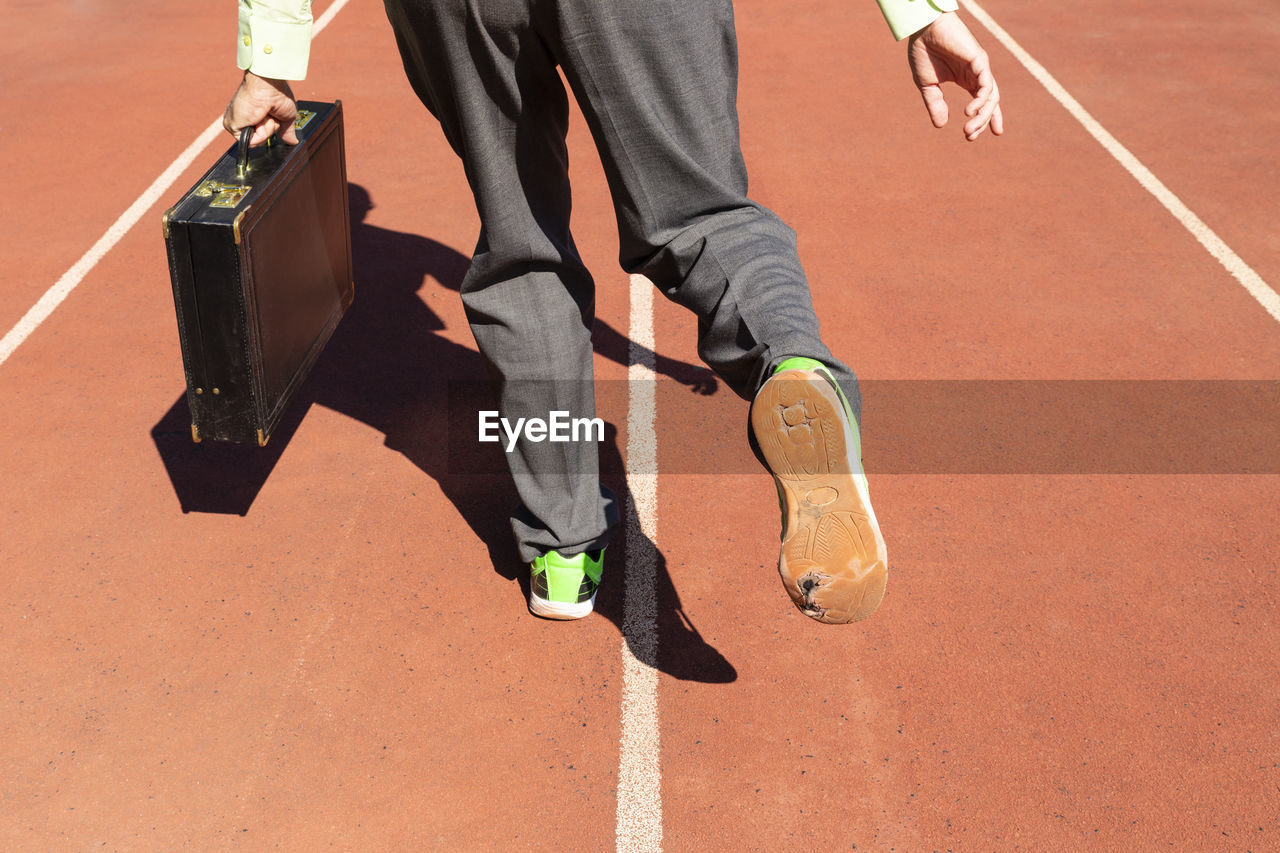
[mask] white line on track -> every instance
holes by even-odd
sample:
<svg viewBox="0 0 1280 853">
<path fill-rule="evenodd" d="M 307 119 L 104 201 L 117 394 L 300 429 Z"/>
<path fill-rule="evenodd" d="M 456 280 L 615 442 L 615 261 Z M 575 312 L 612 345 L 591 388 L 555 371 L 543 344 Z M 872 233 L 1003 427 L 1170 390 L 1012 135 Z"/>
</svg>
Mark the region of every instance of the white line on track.
<svg viewBox="0 0 1280 853">
<path fill-rule="evenodd" d="M 624 669 L 617 799 L 617 851 L 660 851 L 662 840 L 662 815 L 657 687 L 657 660 L 658 644 L 656 618 L 657 450 L 655 427 L 655 367 L 653 313 L 653 286 L 644 276 L 630 276 L 630 309 L 628 369 L 627 466 L 628 496 L 625 509 L 627 563 L 625 580 L 622 654 Z"/>
<path fill-rule="evenodd" d="M 655 371 L 652 286 L 644 277 L 632 276 L 629 366 L 628 449 L 627 549 L 630 560 L 625 580 L 623 636 L 624 671 L 617 806 L 617 850 L 622 851 L 660 851 L 662 831 L 657 694 L 656 547 L 657 504 L 656 500 Z M 36 330 L 202 153 L 223 132 L 219 116 L 155 180 L 60 279 L 37 302 L 0 341 L 0 365 Z M 319 35 L 350 0 L 335 0 L 313 26 L 313 37 Z"/>
<path fill-rule="evenodd" d="M 47 290 L 36 303 L 0 341 L 0 366 L 34 332 L 71 293 L 94 267 L 132 228 L 206 148 L 223 133 L 221 116 L 204 130 L 119 217 L 82 257 Z M 313 26 L 313 37 L 321 32 L 350 0 L 335 0 Z"/>
<path fill-rule="evenodd" d="M 1071 96 L 1059 82 L 1002 28 L 973 0 L 959 0 L 960 4 L 991 33 L 1110 154 L 1190 232 L 1197 240 L 1262 306 L 1275 320 L 1280 321 L 1280 296 L 1206 224 Z"/>
</svg>

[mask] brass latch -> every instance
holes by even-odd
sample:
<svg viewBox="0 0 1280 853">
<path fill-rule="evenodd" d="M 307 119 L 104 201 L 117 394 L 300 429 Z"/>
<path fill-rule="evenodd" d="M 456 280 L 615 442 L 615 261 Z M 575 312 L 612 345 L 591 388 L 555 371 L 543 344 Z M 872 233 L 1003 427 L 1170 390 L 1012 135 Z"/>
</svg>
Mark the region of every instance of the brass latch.
<svg viewBox="0 0 1280 853">
<path fill-rule="evenodd" d="M 236 208 L 250 188 L 246 185 L 226 183 L 214 180 L 209 180 L 200 184 L 194 192 L 195 196 L 203 198 L 211 198 L 210 207 L 221 208 Z"/>
</svg>

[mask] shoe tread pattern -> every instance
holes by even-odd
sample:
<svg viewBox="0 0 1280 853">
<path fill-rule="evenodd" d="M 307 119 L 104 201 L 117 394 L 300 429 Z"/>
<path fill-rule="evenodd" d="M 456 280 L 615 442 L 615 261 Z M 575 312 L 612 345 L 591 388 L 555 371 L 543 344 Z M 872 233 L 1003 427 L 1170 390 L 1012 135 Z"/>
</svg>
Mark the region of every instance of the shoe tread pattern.
<svg viewBox="0 0 1280 853">
<path fill-rule="evenodd" d="M 855 484 L 843 423 L 843 407 L 834 389 L 820 375 L 799 369 L 776 375 L 761 390 L 752 408 L 752 428 L 766 462 L 777 479 L 785 504 L 786 522 L 779 563 L 783 583 L 796 606 L 807 615 L 822 622 L 841 623 L 866 618 L 880 605 L 887 579 L 887 556 L 873 514 Z"/>
</svg>

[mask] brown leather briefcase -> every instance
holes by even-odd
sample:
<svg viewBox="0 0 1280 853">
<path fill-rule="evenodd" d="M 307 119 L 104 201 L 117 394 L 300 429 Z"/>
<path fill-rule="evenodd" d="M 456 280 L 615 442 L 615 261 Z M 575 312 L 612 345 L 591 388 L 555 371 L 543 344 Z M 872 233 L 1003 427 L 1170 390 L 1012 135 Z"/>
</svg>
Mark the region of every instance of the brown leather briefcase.
<svg viewBox="0 0 1280 853">
<path fill-rule="evenodd" d="M 191 414 L 193 440 L 213 439 L 264 445 L 353 299 L 349 216 L 341 103 L 299 102 L 298 146 L 288 146 L 276 139 L 267 147 L 249 149 L 247 132 L 163 218 L 166 243 Z"/>
</svg>

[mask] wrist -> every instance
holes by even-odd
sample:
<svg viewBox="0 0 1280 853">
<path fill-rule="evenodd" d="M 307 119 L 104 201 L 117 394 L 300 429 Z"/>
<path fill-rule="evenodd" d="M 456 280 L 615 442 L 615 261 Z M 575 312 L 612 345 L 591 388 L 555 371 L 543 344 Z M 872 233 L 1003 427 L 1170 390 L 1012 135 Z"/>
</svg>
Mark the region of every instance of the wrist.
<svg viewBox="0 0 1280 853">
<path fill-rule="evenodd" d="M 885 19 L 888 24 L 895 39 L 900 40 L 916 35 L 937 20 L 939 16 L 958 8 L 957 0 L 877 0 Z"/>
<path fill-rule="evenodd" d="M 910 41 L 914 41 L 923 37 L 936 28 L 948 26 L 948 19 L 958 17 L 955 12 L 948 11 L 940 14 L 924 26 L 909 36 Z"/>
<path fill-rule="evenodd" d="M 264 77 L 246 69 L 242 82 L 241 89 L 252 102 L 270 106 L 274 109 L 278 105 L 294 102 L 294 96 L 288 81 L 276 78 Z"/>
<path fill-rule="evenodd" d="M 265 89 L 269 88 L 277 92 L 284 93 L 288 93 L 290 88 L 287 80 L 280 79 L 261 76 L 249 70 L 245 70 L 243 77 L 244 83 L 247 87 L 254 89 Z"/>
</svg>

